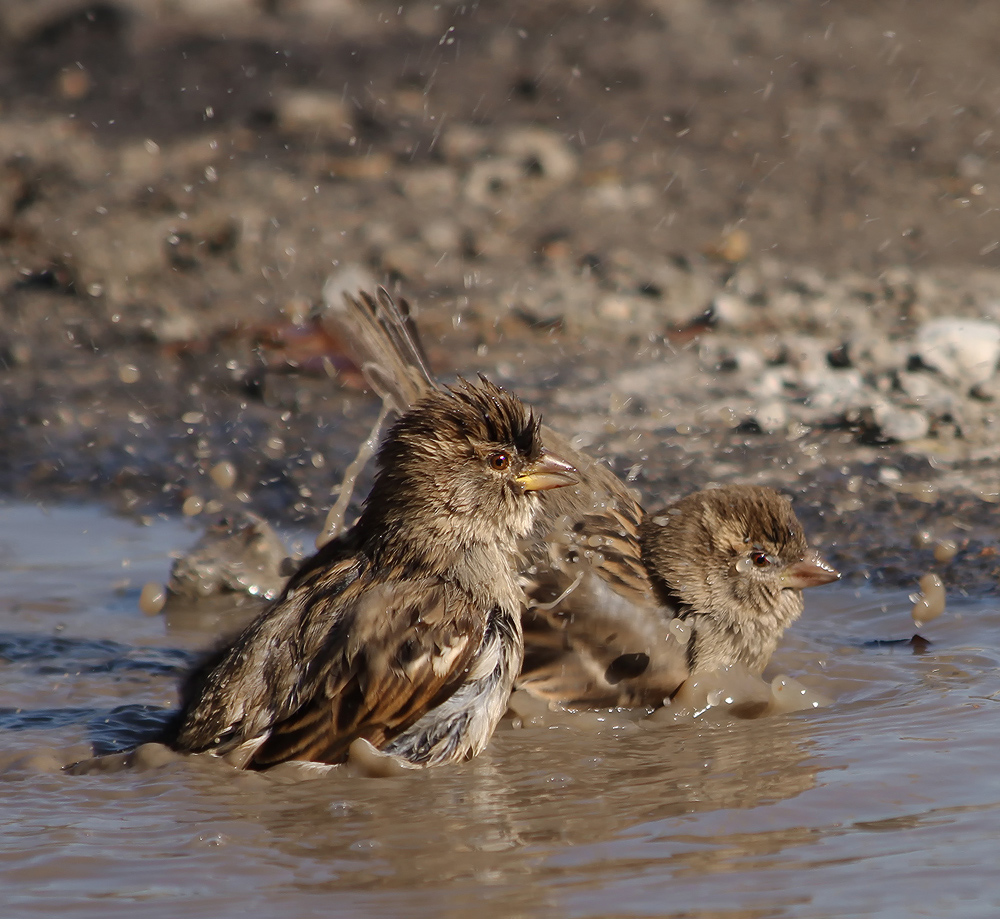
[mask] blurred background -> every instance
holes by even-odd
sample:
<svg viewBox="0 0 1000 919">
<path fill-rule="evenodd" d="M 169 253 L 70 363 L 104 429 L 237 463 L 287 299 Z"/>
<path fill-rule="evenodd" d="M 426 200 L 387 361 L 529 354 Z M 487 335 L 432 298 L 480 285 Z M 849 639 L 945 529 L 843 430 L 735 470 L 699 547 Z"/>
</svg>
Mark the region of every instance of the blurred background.
<svg viewBox="0 0 1000 919">
<path fill-rule="evenodd" d="M 553 421 L 666 499 L 717 475 L 829 490 L 854 482 L 837 511 L 858 510 L 869 488 L 893 498 L 939 474 L 938 459 L 965 463 L 960 494 L 991 497 L 1000 489 L 981 468 L 1000 454 L 993 424 L 1000 328 L 1000 161 L 1000 12 L 994 3 L 629 0 L 622 2 L 379 2 L 375 0 L 2 0 L 0 11 L 0 420 L 10 433 L 0 448 L 0 490 L 23 495 L 111 495 L 125 507 L 181 504 L 214 462 L 233 461 L 247 502 L 270 515 L 314 520 L 374 413 L 346 356 L 322 321 L 324 285 L 389 284 L 417 301 L 432 362 L 444 375 L 484 370 L 540 403 Z M 981 372 L 935 366 L 934 348 L 952 347 L 954 328 L 925 341 L 920 329 L 940 316 L 988 322 L 956 332 Z M 816 456 L 838 471 L 824 479 Z"/>
</svg>

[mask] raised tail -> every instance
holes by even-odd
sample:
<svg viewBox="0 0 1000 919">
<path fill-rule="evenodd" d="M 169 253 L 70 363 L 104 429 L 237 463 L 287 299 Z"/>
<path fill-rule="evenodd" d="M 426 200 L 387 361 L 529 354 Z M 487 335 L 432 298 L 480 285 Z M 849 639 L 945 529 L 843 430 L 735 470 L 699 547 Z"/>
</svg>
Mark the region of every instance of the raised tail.
<svg viewBox="0 0 1000 919">
<path fill-rule="evenodd" d="M 403 413 L 424 396 L 439 388 L 430 370 L 408 302 L 402 297 L 395 300 L 384 288 L 379 287 L 375 295 L 363 290 L 354 295 L 329 288 L 325 293 L 326 305 L 324 320 L 334 326 L 348 348 L 368 384 L 390 408 L 398 413 Z"/>
</svg>

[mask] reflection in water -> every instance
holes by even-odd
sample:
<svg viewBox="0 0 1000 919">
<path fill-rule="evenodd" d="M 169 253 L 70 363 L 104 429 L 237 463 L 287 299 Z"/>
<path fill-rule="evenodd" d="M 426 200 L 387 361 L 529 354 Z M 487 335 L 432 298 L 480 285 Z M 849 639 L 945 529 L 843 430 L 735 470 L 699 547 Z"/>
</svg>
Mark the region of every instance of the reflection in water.
<svg viewBox="0 0 1000 919">
<path fill-rule="evenodd" d="M 137 613 L 138 584 L 165 576 L 167 542 L 155 527 L 138 531 L 88 512 L 87 519 L 26 517 L 17 526 L 66 530 L 79 519 L 90 533 L 122 531 L 119 556 L 76 568 L 67 537 L 50 586 L 44 565 L 19 562 L 16 545 L 0 557 L 0 788 L 0 877 L 7 913 L 102 917 L 124 909 L 174 917 L 238 914 L 242 917 L 390 915 L 464 917 L 633 915 L 734 917 L 968 915 L 969 898 L 988 916 L 1000 908 L 990 866 L 981 859 L 1000 831 L 1000 774 L 993 765 L 1000 724 L 1000 612 L 993 603 L 957 605 L 921 632 L 930 643 L 922 652 L 906 642 L 912 633 L 908 598 L 821 588 L 779 651 L 768 678 L 786 672 L 833 702 L 826 708 L 739 721 L 716 708 L 697 718 L 639 717 L 628 714 L 520 714 L 502 726 L 484 756 L 463 766 L 383 778 L 282 767 L 264 775 L 238 772 L 208 757 L 179 757 L 154 744 L 142 747 L 129 769 L 113 756 L 68 775 L 60 765 L 140 739 L 176 704 L 176 673 L 230 621 L 221 609 L 206 620 L 189 611 L 153 618 Z M 123 596 L 112 588 L 127 550 L 136 583 Z"/>
<path fill-rule="evenodd" d="M 486 875 L 511 883 L 535 870 L 539 847 L 558 849 L 609 844 L 649 824 L 707 811 L 750 808 L 799 795 L 815 783 L 815 764 L 809 758 L 808 722 L 790 719 L 781 723 L 747 722 L 724 725 L 653 726 L 644 730 L 627 721 L 628 731 L 607 730 L 597 735 L 585 731 L 528 729 L 498 733 L 487 757 L 455 770 L 442 770 L 387 780 L 354 778 L 335 774 L 282 786 L 263 799 L 253 816 L 270 832 L 270 844 L 295 859 L 352 860 L 369 845 L 377 846 L 365 869 L 372 883 L 401 890 L 434 889 L 447 881 Z M 330 890 L 359 884 L 357 869 L 328 879 Z M 332 801 L 336 819 L 317 820 L 317 800 Z M 501 863 L 493 856 L 506 853 Z"/>
</svg>

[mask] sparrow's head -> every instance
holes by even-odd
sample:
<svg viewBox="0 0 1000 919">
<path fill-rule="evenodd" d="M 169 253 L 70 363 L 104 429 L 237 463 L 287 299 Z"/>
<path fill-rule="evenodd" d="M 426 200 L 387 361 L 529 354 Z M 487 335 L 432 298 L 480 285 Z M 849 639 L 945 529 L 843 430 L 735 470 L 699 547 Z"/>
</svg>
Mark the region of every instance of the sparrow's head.
<svg viewBox="0 0 1000 919">
<path fill-rule="evenodd" d="M 449 390 L 431 393 L 398 419 L 378 452 L 379 471 L 360 522 L 366 533 L 380 539 L 389 536 L 411 540 L 428 553 L 458 551 L 482 544 L 497 545 L 507 550 L 530 530 L 538 504 L 538 492 L 576 483 L 576 471 L 572 466 L 543 448 L 539 421 L 518 398 L 484 379 L 474 382 L 463 381 Z"/>
<path fill-rule="evenodd" d="M 661 512 L 650 514 L 643 526 L 643 552 L 657 588 L 668 595 L 695 627 L 708 633 L 696 666 L 718 666 L 739 660 L 755 670 L 764 668 L 784 630 L 802 613 L 801 589 L 836 581 L 841 576 L 810 547 L 789 500 L 766 486 L 731 485 L 690 494 Z M 733 658 L 709 662 L 708 658 Z"/>
</svg>

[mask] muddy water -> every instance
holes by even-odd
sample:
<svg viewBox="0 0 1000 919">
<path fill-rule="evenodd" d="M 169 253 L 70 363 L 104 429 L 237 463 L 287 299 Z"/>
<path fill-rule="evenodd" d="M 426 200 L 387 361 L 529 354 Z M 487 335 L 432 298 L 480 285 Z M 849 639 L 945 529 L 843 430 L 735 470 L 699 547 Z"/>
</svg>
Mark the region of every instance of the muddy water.
<svg viewBox="0 0 1000 919">
<path fill-rule="evenodd" d="M 804 620 L 789 634 L 773 665 L 833 699 L 828 708 L 743 722 L 708 715 L 683 723 L 589 715 L 499 732 L 484 757 L 460 767 L 378 780 L 335 771 L 308 779 L 293 770 L 244 775 L 205 759 L 146 760 L 136 768 L 83 775 L 64 774 L 61 764 L 136 740 L 174 703 L 174 682 L 192 650 L 207 644 L 220 622 L 191 616 L 146 617 L 136 607 L 142 583 L 166 578 L 168 551 L 191 544 L 195 535 L 178 522 L 159 520 L 144 528 L 85 509 L 0 504 L 0 902 L 3 916 L 350 916 L 626 916 L 995 916 L 1000 900 L 991 854 L 1000 828 L 1000 779 L 995 752 L 1000 729 L 1000 607 L 995 601 L 955 603 L 922 633 L 932 642 L 922 653 L 901 642 L 913 633 L 906 595 L 877 595 L 835 585 L 811 592 Z"/>
</svg>

